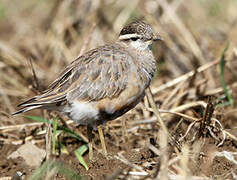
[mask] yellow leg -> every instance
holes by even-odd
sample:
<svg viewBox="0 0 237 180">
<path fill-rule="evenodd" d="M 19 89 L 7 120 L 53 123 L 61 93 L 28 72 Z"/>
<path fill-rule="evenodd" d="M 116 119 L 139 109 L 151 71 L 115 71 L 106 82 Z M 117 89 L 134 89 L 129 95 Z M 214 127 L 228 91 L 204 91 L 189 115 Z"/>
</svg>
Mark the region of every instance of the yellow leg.
<svg viewBox="0 0 237 180">
<path fill-rule="evenodd" d="M 92 129 L 92 127 L 88 125 L 87 128 L 88 137 L 89 141 L 88 146 L 89 144 L 89 160 L 92 161 L 93 159 L 93 144 L 92 137 L 93 139 L 92 134 L 93 127 Z"/>
<path fill-rule="evenodd" d="M 107 152 L 104 138 L 103 132 L 101 128 L 101 126 L 96 127 L 98 128 L 99 135 L 102 147 L 103 154 L 106 158 L 107 156 Z"/>
</svg>

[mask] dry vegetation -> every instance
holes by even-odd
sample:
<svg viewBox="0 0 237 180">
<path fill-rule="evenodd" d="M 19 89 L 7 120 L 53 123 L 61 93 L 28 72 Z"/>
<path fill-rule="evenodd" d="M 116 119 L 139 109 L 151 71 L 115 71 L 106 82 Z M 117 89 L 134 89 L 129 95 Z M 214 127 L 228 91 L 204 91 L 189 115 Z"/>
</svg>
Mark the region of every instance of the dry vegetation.
<svg viewBox="0 0 237 180">
<path fill-rule="evenodd" d="M 27 98 L 37 94 L 45 88 L 67 64 L 85 51 L 108 42 L 115 41 L 122 26 L 133 19 L 145 18 L 164 39 L 162 43 L 155 44 L 153 48 L 157 61 L 157 74 L 151 86 L 153 97 L 149 94 L 137 107 L 119 119 L 108 123 L 104 126 L 105 139 L 112 158 L 108 160 L 102 157 L 97 132 L 95 138 L 97 160 L 90 164 L 87 152 L 83 156 L 89 168 L 87 172 L 72 152 L 85 143 L 65 135 L 60 137 L 61 141 L 67 149 L 68 155 L 63 152 L 50 156 L 58 162 L 68 164 L 68 173 L 71 168 L 90 179 L 187 179 L 237 179 L 237 110 L 232 102 L 237 100 L 237 1 L 203 0 L 134 0 L 130 1 L 120 0 L 50 0 L 33 1 L 29 0 L 2 0 L 0 4 L 0 127 L 0 177 L 11 178 L 21 172 L 23 180 L 28 178 L 36 168 L 26 165 L 23 159 L 7 159 L 10 154 L 27 142 L 31 142 L 40 148 L 45 150 L 45 134 L 46 124 L 27 119 L 22 116 L 13 117 L 9 115 L 16 110 L 16 105 Z M 63 116 L 70 129 L 80 134 L 86 135 L 85 127 L 78 127 Z M 58 171 L 53 168 L 44 179 L 65 179 L 64 175 L 56 175 Z M 27 114 L 48 118 L 56 115 L 36 110 Z"/>
</svg>

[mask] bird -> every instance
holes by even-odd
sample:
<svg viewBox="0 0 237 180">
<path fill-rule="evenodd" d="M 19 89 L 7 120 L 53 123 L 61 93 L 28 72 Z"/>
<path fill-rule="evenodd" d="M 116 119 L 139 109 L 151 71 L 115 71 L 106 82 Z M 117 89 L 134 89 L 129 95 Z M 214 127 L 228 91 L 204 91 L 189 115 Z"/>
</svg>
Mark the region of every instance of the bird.
<svg viewBox="0 0 237 180">
<path fill-rule="evenodd" d="M 152 26 L 142 20 L 136 20 L 124 26 L 120 32 L 118 39 L 112 43 L 103 45 L 89 51 L 72 61 L 56 79 L 50 84 L 46 90 L 39 95 L 35 96 L 17 106 L 22 108 L 12 114 L 15 115 L 35 109 L 45 109 L 58 111 L 66 115 L 79 125 L 86 125 L 88 134 L 89 144 L 89 159 L 93 160 L 92 131 L 97 127 L 102 147 L 102 151 L 105 157 L 107 156 L 107 151 L 101 126 L 108 121 L 113 120 L 121 116 L 136 106 L 145 96 L 145 91 L 149 86 L 156 70 L 156 62 L 152 50 L 152 43 L 163 39 L 153 31 Z"/>
</svg>

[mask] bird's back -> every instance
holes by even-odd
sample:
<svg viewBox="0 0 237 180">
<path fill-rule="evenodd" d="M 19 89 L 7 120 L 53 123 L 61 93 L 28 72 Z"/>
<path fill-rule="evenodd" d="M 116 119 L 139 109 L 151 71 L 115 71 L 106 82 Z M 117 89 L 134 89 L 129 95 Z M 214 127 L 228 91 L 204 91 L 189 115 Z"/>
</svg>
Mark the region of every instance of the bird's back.
<svg viewBox="0 0 237 180">
<path fill-rule="evenodd" d="M 156 69 L 155 61 L 151 49 L 153 34 L 151 27 L 147 24 L 142 22 L 135 22 L 125 27 L 124 27 L 117 42 L 99 47 L 91 50 L 81 56 L 72 62 L 41 95 L 36 96 L 20 104 L 21 109 L 13 114 L 17 114 L 38 108 L 42 108 L 60 111 L 66 114 L 77 123 L 95 126 L 104 122 L 105 121 L 114 119 L 125 113 L 132 108 L 143 98 L 145 89 L 149 86 L 152 77 Z"/>
<path fill-rule="evenodd" d="M 51 85 L 45 90 L 43 94 L 34 97 L 27 101 L 20 104 L 19 106 L 24 108 L 14 114 L 16 114 L 28 111 L 37 108 L 54 109 L 68 114 L 72 119 L 81 124 L 88 124 L 90 121 L 106 119 L 108 120 L 113 119 L 123 114 L 135 106 L 143 95 L 145 87 L 150 82 L 144 82 L 144 80 L 149 81 L 151 77 L 144 79 L 139 69 L 144 67 L 139 67 L 140 65 L 135 56 L 135 53 L 129 51 L 125 45 L 121 43 L 115 43 L 113 44 L 105 45 L 89 51 L 71 63 Z"/>
</svg>

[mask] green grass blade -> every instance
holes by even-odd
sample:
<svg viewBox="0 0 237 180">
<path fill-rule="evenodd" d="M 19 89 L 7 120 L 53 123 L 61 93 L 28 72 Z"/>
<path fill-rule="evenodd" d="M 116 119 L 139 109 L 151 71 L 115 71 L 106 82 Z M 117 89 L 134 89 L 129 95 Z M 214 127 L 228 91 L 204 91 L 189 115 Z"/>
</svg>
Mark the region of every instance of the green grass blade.
<svg viewBox="0 0 237 180">
<path fill-rule="evenodd" d="M 79 141 L 83 141 L 83 142 L 88 143 L 86 142 L 79 136 L 81 135 L 79 135 L 70 129 L 63 126 L 59 126 L 61 125 L 57 126 L 57 129 L 60 130 L 61 130 L 72 137 L 73 137 L 79 140 Z M 36 116 L 27 115 L 23 117 L 39 122 L 52 124 L 52 122 L 48 120 L 38 116 Z"/>
<path fill-rule="evenodd" d="M 82 145 L 81 147 L 74 151 L 75 154 L 80 163 L 84 166 L 87 171 L 89 169 L 86 163 L 85 162 L 83 157 L 81 156 L 88 150 L 88 146 L 86 145 Z"/>
<path fill-rule="evenodd" d="M 57 129 L 56 133 L 56 137 L 57 137 L 64 131 L 60 130 Z"/>
<path fill-rule="evenodd" d="M 85 145 L 81 146 L 81 147 L 77 149 L 77 152 L 82 156 L 88 149 L 88 145 Z"/>
<path fill-rule="evenodd" d="M 215 108 L 218 108 L 216 109 L 221 108 L 231 105 L 229 102 L 222 102 L 224 103 L 220 103 L 215 106 Z"/>
<path fill-rule="evenodd" d="M 25 115 L 27 116 L 24 116 L 24 117 L 38 122 L 47 123 L 51 124 L 52 123 L 48 120 L 38 116 Z"/>
<path fill-rule="evenodd" d="M 231 94 L 229 93 L 226 82 L 225 83 L 224 77 L 225 61 L 225 54 L 228 49 L 229 45 L 228 43 L 222 53 L 222 55 L 220 61 L 220 78 L 222 86 L 224 90 L 224 92 L 229 102 L 232 107 L 234 106 L 234 100 Z"/>
<path fill-rule="evenodd" d="M 83 141 L 83 142 L 88 143 L 86 142 L 79 136 L 81 135 L 79 135 L 70 129 L 63 126 L 58 126 L 58 129 L 64 131 L 64 132 L 72 137 L 73 137 L 79 140 L 79 141 Z"/>
<path fill-rule="evenodd" d="M 61 153 L 65 154 L 69 154 L 69 153 L 65 145 L 58 141 L 58 145 L 60 149 Z"/>
</svg>

